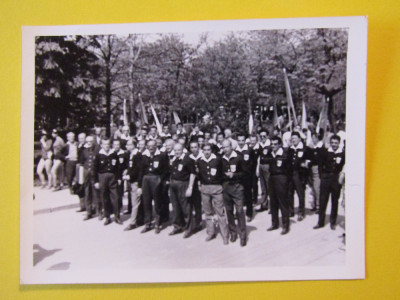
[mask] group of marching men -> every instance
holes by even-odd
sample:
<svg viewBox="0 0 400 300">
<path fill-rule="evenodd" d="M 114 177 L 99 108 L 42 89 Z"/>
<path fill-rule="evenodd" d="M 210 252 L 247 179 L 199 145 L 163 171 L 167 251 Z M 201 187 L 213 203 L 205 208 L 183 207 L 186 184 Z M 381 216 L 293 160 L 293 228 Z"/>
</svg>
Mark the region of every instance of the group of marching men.
<svg viewBox="0 0 400 300">
<path fill-rule="evenodd" d="M 162 132 L 158 132 L 156 127 L 142 128 L 135 137 L 130 135 L 128 126 L 124 126 L 110 139 L 102 137 L 102 128 L 96 128 L 91 136 L 81 132 L 76 142 L 74 133 L 68 132 L 66 143 L 55 129 L 51 135 L 44 131 L 41 140 L 42 153 L 37 169 L 42 186 L 55 190 L 60 190 L 64 181 L 80 199 L 80 212 L 86 211 L 85 221 L 95 217 L 105 221 L 104 225 L 109 225 L 113 214 L 115 223 L 121 224 L 120 213 L 130 214 L 129 224 L 124 230 L 131 230 L 143 225 L 142 233 L 153 230 L 158 234 L 170 221 L 170 202 L 172 206 L 172 235 L 183 233 L 183 237 L 187 238 L 201 230 L 202 213 L 205 214 L 207 241 L 215 239 L 217 224 L 224 244 L 236 241 L 239 236 L 241 247 L 247 244 L 246 222 L 252 221 L 254 210 L 259 212 L 270 209 L 272 224 L 268 231 L 279 229 L 279 210 L 282 217 L 282 235 L 289 233 L 290 218 L 295 215 L 294 194 L 298 197 L 297 220 L 302 221 L 305 216 L 305 195 L 306 185 L 310 186 L 313 196 L 313 206 L 311 210 L 319 214 L 319 220 L 314 229 L 322 228 L 325 224 L 325 213 L 328 202 L 331 197 L 330 227 L 335 230 L 338 208 L 338 204 L 344 179 L 345 150 L 344 139 L 333 133 L 324 141 L 323 134 L 307 133 L 297 128 L 282 138 L 278 135 L 270 136 L 269 131 L 262 128 L 255 134 L 237 133 L 234 138 L 230 129 L 216 134 L 204 132 L 197 125 L 188 135 L 180 125 L 174 134 L 170 133 L 168 126 L 164 126 Z M 122 199 L 127 192 L 128 198 L 127 210 L 122 212 Z M 260 205 L 256 210 L 253 205 Z"/>
</svg>

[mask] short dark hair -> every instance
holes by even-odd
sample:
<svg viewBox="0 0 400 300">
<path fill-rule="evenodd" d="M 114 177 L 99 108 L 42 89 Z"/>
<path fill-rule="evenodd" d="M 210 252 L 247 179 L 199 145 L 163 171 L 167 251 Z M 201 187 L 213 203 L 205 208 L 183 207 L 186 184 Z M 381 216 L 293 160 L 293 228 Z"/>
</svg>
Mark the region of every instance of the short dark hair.
<svg viewBox="0 0 400 300">
<path fill-rule="evenodd" d="M 262 128 L 259 130 L 259 134 L 262 134 L 260 133 L 265 132 L 268 136 L 269 134 L 269 133 L 268 129 L 264 128 Z"/>
<path fill-rule="evenodd" d="M 301 138 L 300 134 L 298 133 L 300 132 L 295 131 L 291 133 L 291 137 L 296 136 L 299 138 Z"/>
<path fill-rule="evenodd" d="M 333 140 L 337 140 L 339 143 L 341 140 L 340 136 L 339 136 L 335 134 L 331 136 L 330 140 L 332 141 Z"/>
<path fill-rule="evenodd" d="M 242 136 L 246 139 L 248 136 L 245 132 L 241 131 L 237 133 L 237 138 Z"/>
<path fill-rule="evenodd" d="M 213 149 L 213 145 L 210 143 L 204 143 L 202 147 L 203 150 L 205 146 L 206 148 L 206 146 L 209 147 L 210 147 L 211 151 Z"/>
<path fill-rule="evenodd" d="M 273 136 L 271 139 L 271 141 L 277 141 L 281 146 L 282 142 L 282 139 L 278 136 Z"/>
</svg>

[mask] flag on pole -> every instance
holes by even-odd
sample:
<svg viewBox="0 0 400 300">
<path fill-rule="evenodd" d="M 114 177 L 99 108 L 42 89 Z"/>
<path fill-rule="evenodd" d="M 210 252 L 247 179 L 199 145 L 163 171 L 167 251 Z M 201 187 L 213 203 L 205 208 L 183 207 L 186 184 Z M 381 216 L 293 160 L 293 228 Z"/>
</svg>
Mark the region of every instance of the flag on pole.
<svg viewBox="0 0 400 300">
<path fill-rule="evenodd" d="M 252 134 L 254 126 L 254 121 L 252 112 L 251 108 L 251 104 L 250 99 L 248 99 L 249 115 L 249 134 Z"/>
<path fill-rule="evenodd" d="M 151 106 L 151 110 L 154 118 L 154 122 L 155 121 L 158 133 L 160 136 L 162 133 L 162 127 L 157 116 L 154 108 L 152 104 Z"/>
<path fill-rule="evenodd" d="M 139 96 L 140 107 L 141 112 L 140 115 L 141 113 L 141 117 L 142 127 L 144 124 L 148 124 L 148 121 L 145 108 L 143 102 L 141 98 L 141 94 L 139 92 L 138 96 Z"/>
<path fill-rule="evenodd" d="M 126 105 L 126 99 L 124 99 L 123 102 L 123 120 L 124 126 L 128 126 L 127 110 Z"/>
<path fill-rule="evenodd" d="M 290 123 L 290 109 L 292 110 L 294 125 L 296 126 L 298 125 L 297 122 L 296 114 L 294 106 L 291 92 L 290 85 L 286 71 L 286 70 L 287 69 L 283 68 L 284 77 L 285 87 L 288 105 L 288 109 L 289 121 Z"/>
<path fill-rule="evenodd" d="M 326 132 L 326 128 L 328 124 L 328 118 L 327 113 L 328 109 L 328 105 L 327 101 L 329 101 L 329 99 L 328 98 L 326 102 L 324 99 L 323 104 L 320 114 L 316 129 L 316 132 L 319 133 L 321 128 L 324 130 L 324 135 Z"/>
<path fill-rule="evenodd" d="M 175 124 L 177 124 L 181 123 L 181 121 L 176 111 L 173 111 L 173 115 Z"/>
<path fill-rule="evenodd" d="M 303 99 L 302 104 L 302 112 L 301 123 L 301 127 L 302 129 L 306 129 L 308 128 L 307 123 L 307 118 L 306 107 Z"/>
<path fill-rule="evenodd" d="M 274 108 L 273 117 L 273 125 L 276 129 L 276 127 L 280 129 L 281 129 L 281 127 L 278 116 L 277 108 L 276 104 L 276 100 L 274 101 L 273 110 Z"/>
</svg>

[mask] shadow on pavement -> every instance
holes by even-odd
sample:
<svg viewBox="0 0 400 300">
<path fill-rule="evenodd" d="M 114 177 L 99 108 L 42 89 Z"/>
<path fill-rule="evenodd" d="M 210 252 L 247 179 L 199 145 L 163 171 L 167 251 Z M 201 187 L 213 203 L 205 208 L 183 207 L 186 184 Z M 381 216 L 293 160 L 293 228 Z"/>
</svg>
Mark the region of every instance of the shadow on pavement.
<svg viewBox="0 0 400 300">
<path fill-rule="evenodd" d="M 48 270 L 68 270 L 70 266 L 71 263 L 69 262 L 61 262 L 63 263 L 59 263 L 52 266 L 47 269 Z"/>
<path fill-rule="evenodd" d="M 59 251 L 63 250 L 62 249 L 58 249 L 48 250 L 43 248 L 38 244 L 34 244 L 33 247 L 34 252 L 33 253 L 33 263 L 34 267 L 36 265 L 43 260 L 48 257 Z"/>
</svg>

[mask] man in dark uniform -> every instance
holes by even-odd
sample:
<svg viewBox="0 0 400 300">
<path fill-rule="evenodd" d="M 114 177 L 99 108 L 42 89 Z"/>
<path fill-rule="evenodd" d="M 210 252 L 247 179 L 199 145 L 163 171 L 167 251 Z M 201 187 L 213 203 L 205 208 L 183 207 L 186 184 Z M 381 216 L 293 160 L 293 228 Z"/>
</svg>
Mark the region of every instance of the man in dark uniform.
<svg viewBox="0 0 400 300">
<path fill-rule="evenodd" d="M 292 164 L 292 173 L 291 177 L 289 181 L 289 194 L 290 212 L 292 217 L 294 214 L 294 192 L 296 191 L 299 201 L 298 217 L 297 220 L 302 221 L 305 216 L 305 190 L 306 186 L 307 176 L 308 167 L 310 163 L 312 158 L 312 154 L 309 148 L 305 146 L 301 140 L 299 132 L 293 132 L 291 136 L 291 140 L 292 144 L 288 151 L 288 155 L 290 156 Z"/>
<path fill-rule="evenodd" d="M 323 148 L 320 153 L 319 160 L 319 171 L 321 180 L 320 189 L 320 207 L 318 224 L 313 228 L 318 229 L 324 227 L 325 223 L 325 216 L 327 204 L 331 195 L 331 203 L 330 226 L 332 230 L 335 230 L 338 208 L 338 202 L 340 195 L 342 185 L 339 182 L 339 177 L 345 163 L 345 153 L 339 148 L 340 142 L 340 137 L 336 135 L 332 135 L 330 139 L 330 145 L 329 149 Z"/>
<path fill-rule="evenodd" d="M 196 178 L 193 187 L 193 192 L 191 197 L 190 200 L 194 210 L 194 231 L 198 231 L 201 230 L 202 214 L 201 195 L 199 189 L 199 182 L 197 176 Z M 202 156 L 202 152 L 200 150 L 198 142 L 194 141 L 190 142 L 190 152 L 189 158 L 192 160 L 196 170 L 196 175 L 198 172 L 198 166 L 197 164 L 199 160 Z"/>
<path fill-rule="evenodd" d="M 114 213 L 114 222 L 121 225 L 119 204 L 118 199 L 118 186 L 121 182 L 120 166 L 117 154 L 111 149 L 110 140 L 102 140 L 101 145 L 101 149 L 96 156 L 94 162 L 95 187 L 100 190 L 100 194 L 104 207 L 105 222 L 104 225 L 107 225 L 111 223 L 110 214 Z"/>
<path fill-rule="evenodd" d="M 183 146 L 177 142 L 174 147 L 175 156 L 171 162 L 171 167 L 170 196 L 173 209 L 173 224 L 174 228 L 170 235 L 174 235 L 183 231 L 185 231 L 183 238 L 189 238 L 194 232 L 195 226 L 192 214 L 192 205 L 189 200 L 193 193 L 193 188 L 195 177 L 195 166 L 193 160 L 189 159 L 189 155 L 183 153 Z"/>
<path fill-rule="evenodd" d="M 242 154 L 244 162 L 246 166 L 246 169 L 250 171 L 249 176 L 244 177 L 243 180 L 244 193 L 246 209 L 247 222 L 251 221 L 253 217 L 253 199 L 252 194 L 253 176 L 255 176 L 255 171 L 257 164 L 257 160 L 253 150 L 246 144 L 246 134 L 242 133 L 238 133 L 238 145 L 235 150 L 238 153 Z"/>
<path fill-rule="evenodd" d="M 168 222 L 169 220 L 170 213 L 169 209 L 170 199 L 169 195 L 170 175 L 170 171 L 169 168 L 166 172 L 164 177 L 161 183 L 161 197 L 162 199 L 160 203 L 161 204 L 160 211 L 160 222 L 163 223 Z M 173 147 L 174 147 L 175 142 L 170 138 L 169 138 L 164 142 L 165 146 L 159 151 L 162 152 L 166 157 L 169 164 L 172 159 L 173 159 L 174 155 Z"/>
<path fill-rule="evenodd" d="M 161 221 L 160 216 L 162 204 L 161 203 L 162 199 L 161 194 L 161 182 L 165 179 L 165 175 L 168 169 L 168 161 L 166 156 L 164 155 L 157 149 L 155 140 L 149 140 L 147 144 L 147 148 L 143 153 L 143 175 L 142 190 L 144 213 L 144 218 L 145 226 L 141 233 L 144 233 L 152 229 L 151 223 L 152 221 L 153 200 L 154 200 L 155 216 L 154 215 L 155 223 L 155 233 L 158 234 L 161 230 Z"/>
<path fill-rule="evenodd" d="M 206 143 L 203 147 L 203 155 L 198 161 L 198 175 L 201 185 L 201 192 L 202 204 L 206 218 L 207 237 L 205 241 L 210 241 L 216 237 L 216 230 L 213 219 L 214 211 L 217 215 L 219 228 L 222 237 L 224 245 L 228 245 L 229 234 L 226 211 L 223 199 L 222 174 L 222 162 L 220 157 L 212 153 L 211 145 Z"/>
<path fill-rule="evenodd" d="M 125 171 L 127 167 L 128 155 L 125 151 L 121 149 L 121 141 L 117 139 L 114 139 L 112 143 L 112 148 L 113 150 L 116 154 L 118 158 L 120 169 L 121 174 Z M 125 187 L 124 181 L 120 180 L 118 186 L 118 206 L 121 211 L 123 207 L 123 198 Z"/>
<path fill-rule="evenodd" d="M 279 210 L 281 211 L 283 227 L 281 234 L 283 235 L 289 233 L 290 219 L 289 221 L 290 211 L 288 193 L 288 182 L 291 175 L 291 160 L 287 153 L 287 150 L 282 149 L 282 139 L 276 136 L 272 138 L 271 143 L 272 150 L 268 156 L 269 169 L 270 173 L 269 180 L 269 191 L 271 203 L 271 211 L 272 223 L 271 227 L 266 230 L 271 231 L 279 228 Z"/>
<path fill-rule="evenodd" d="M 262 191 L 260 207 L 255 211 L 260 212 L 268 209 L 268 197 L 269 191 L 268 193 L 269 166 L 267 160 L 268 155 L 270 151 L 270 141 L 268 137 L 269 133 L 267 129 L 260 129 L 260 140 L 253 149 L 255 153 L 259 160 L 258 174 L 259 176 Z"/>
<path fill-rule="evenodd" d="M 94 136 L 87 136 L 85 145 L 79 156 L 78 162 L 82 171 L 78 172 L 83 175 L 83 180 L 85 204 L 87 214 L 84 220 L 88 220 L 92 218 L 96 210 L 98 217 L 99 215 L 99 220 L 102 220 L 103 203 L 101 200 L 98 189 L 95 188 L 94 163 L 95 157 L 97 153 L 94 143 Z"/>
<path fill-rule="evenodd" d="M 127 168 L 124 173 L 123 179 L 130 183 L 130 192 L 129 194 L 130 198 L 129 202 L 131 203 L 130 208 L 131 212 L 129 224 L 124 230 L 126 231 L 131 230 L 137 228 L 140 222 L 138 220 L 139 209 L 141 201 L 142 188 L 142 182 L 143 172 L 142 167 L 143 161 L 142 154 L 135 147 L 134 141 L 131 139 L 129 139 L 126 145 L 128 157 L 127 158 Z"/>
<path fill-rule="evenodd" d="M 224 140 L 222 144 L 224 152 L 222 160 L 223 180 L 223 197 L 226 209 L 231 242 L 235 242 L 239 233 L 241 247 L 246 246 L 247 241 L 246 222 L 245 215 L 243 207 L 244 203 L 244 194 L 243 181 L 244 177 L 249 176 L 249 170 L 247 170 L 242 156 L 233 151 L 231 142 L 228 140 Z M 236 214 L 238 222 L 238 229 L 236 225 L 234 214 L 234 209 L 236 209 Z"/>
</svg>

